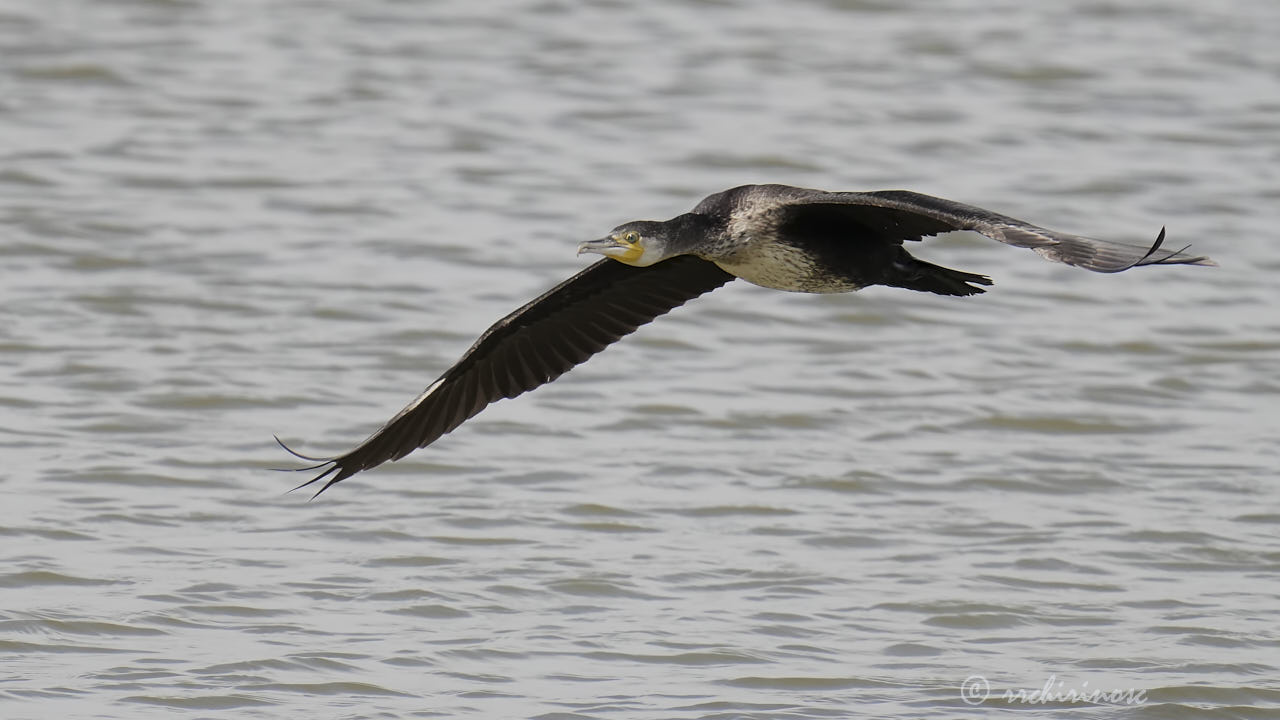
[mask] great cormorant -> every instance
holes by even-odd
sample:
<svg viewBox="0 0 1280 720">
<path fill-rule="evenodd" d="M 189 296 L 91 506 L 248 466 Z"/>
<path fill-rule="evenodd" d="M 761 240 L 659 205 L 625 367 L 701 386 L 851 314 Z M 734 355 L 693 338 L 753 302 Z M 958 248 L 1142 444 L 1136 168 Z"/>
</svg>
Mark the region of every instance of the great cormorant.
<svg viewBox="0 0 1280 720">
<path fill-rule="evenodd" d="M 847 292 L 878 284 L 959 297 L 978 293 L 993 282 L 986 276 L 944 268 L 913 258 L 902 244 L 940 233 L 966 229 L 1010 245 L 1030 248 L 1046 259 L 1107 274 L 1139 266 L 1168 264 L 1215 265 L 1208 257 L 1161 249 L 1164 229 L 1151 246 L 1139 246 L 1056 232 L 977 207 L 907 191 L 832 192 L 776 185 L 744 185 L 708 196 L 691 211 L 666 221 L 634 221 L 619 226 L 604 238 L 581 243 L 577 252 L 606 256 L 495 323 L 437 380 L 357 448 L 331 459 L 302 457 L 320 463 L 300 470 L 323 470 L 301 487 L 329 478 L 317 494 L 358 472 L 400 458 L 437 440 L 495 401 L 516 396 L 551 381 L 654 318 L 737 277 L 766 288 L 813 293 Z"/>
</svg>

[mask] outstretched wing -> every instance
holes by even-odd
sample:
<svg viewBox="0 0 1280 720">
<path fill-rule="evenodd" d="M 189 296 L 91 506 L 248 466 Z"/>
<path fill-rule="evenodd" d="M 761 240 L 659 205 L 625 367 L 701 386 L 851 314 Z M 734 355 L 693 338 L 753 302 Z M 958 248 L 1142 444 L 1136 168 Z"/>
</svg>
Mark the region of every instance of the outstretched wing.
<svg viewBox="0 0 1280 720">
<path fill-rule="evenodd" d="M 1186 247 L 1173 251 L 1162 249 L 1165 233 L 1163 227 L 1153 245 L 1138 245 L 1098 239 L 1054 231 L 974 206 L 909 191 L 890 191 L 834 193 L 815 191 L 796 193 L 780 210 L 790 223 L 800 220 L 807 214 L 838 215 L 863 229 L 871 230 L 894 242 L 921 239 L 925 236 L 955 230 L 973 231 L 1006 244 L 1033 249 L 1044 258 L 1098 272 L 1115 273 L 1139 266 L 1166 264 L 1217 265 L 1206 256 L 1189 254 Z"/>
<path fill-rule="evenodd" d="M 634 267 L 607 258 L 595 263 L 492 325 L 461 358 L 412 402 L 354 450 L 302 470 L 324 470 L 299 488 L 329 478 L 316 495 L 358 472 L 400 458 L 418 448 L 425 447 L 499 399 L 514 397 L 551 381 L 651 320 L 735 278 L 712 263 L 692 256 L 679 256 L 646 268 Z"/>
</svg>

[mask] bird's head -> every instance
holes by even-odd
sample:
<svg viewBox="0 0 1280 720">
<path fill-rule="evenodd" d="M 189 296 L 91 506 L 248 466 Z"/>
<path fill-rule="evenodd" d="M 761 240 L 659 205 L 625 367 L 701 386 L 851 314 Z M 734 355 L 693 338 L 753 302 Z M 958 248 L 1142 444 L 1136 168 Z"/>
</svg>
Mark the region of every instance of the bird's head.
<svg viewBox="0 0 1280 720">
<path fill-rule="evenodd" d="M 578 248 L 578 254 L 589 253 L 597 253 L 633 266 L 646 267 L 668 258 L 669 234 L 668 223 L 649 221 L 632 221 L 617 227 L 606 237 L 581 243 Z"/>
<path fill-rule="evenodd" d="M 578 248 L 578 253 L 597 253 L 633 266 L 646 267 L 680 254 L 696 254 L 715 232 L 717 225 L 713 219 L 697 213 L 686 213 L 666 221 L 633 221 L 617 226 L 607 237 L 581 243 Z"/>
</svg>

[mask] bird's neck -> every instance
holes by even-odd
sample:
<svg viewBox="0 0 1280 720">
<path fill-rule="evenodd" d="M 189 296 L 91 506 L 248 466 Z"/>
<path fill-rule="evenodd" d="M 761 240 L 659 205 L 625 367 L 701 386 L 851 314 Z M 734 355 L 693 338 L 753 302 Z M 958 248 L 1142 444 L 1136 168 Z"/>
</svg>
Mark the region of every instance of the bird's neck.
<svg viewBox="0 0 1280 720">
<path fill-rule="evenodd" d="M 705 248 L 714 243 L 725 231 L 724 223 L 711 216 L 699 213 L 689 212 L 666 221 L 669 227 L 669 244 L 668 251 L 674 254 L 698 254 L 695 250 Z"/>
</svg>

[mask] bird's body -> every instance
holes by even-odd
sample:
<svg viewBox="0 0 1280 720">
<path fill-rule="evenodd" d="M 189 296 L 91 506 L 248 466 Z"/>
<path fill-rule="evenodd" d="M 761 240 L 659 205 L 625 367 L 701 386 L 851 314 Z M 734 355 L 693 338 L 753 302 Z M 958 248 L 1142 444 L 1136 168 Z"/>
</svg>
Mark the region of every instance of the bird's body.
<svg viewBox="0 0 1280 720">
<path fill-rule="evenodd" d="M 356 449 L 308 468 L 324 470 L 306 485 L 329 477 L 320 492 L 347 477 L 430 444 L 496 400 L 513 397 L 552 380 L 642 325 L 695 297 L 737 278 L 768 288 L 809 293 L 846 292 L 877 284 L 947 295 L 975 295 L 992 282 L 986 276 L 948 269 L 913 258 L 902 244 L 952 230 L 970 230 L 1007 244 L 1030 248 L 1047 259 L 1099 272 L 1118 272 L 1142 265 L 1171 264 L 1214 265 L 1207 257 L 1162 250 L 1163 229 L 1152 246 L 1110 242 L 1052 231 L 980 208 L 907 191 L 830 192 L 779 185 L 745 185 L 706 197 L 692 211 L 663 222 L 637 221 L 618 226 L 608 237 L 580 244 L 579 250 L 607 256 L 489 327 L 457 363 Z"/>
<path fill-rule="evenodd" d="M 867 194 L 830 193 L 776 185 L 748 185 L 718 193 L 703 200 L 692 213 L 716 219 L 716 232 L 709 233 L 693 254 L 713 262 L 731 274 L 753 284 L 776 290 L 812 293 L 843 293 L 874 284 L 896 284 L 928 266 L 912 258 L 901 246 L 901 233 L 895 232 L 892 210 L 847 201 L 871 199 Z M 879 217 L 860 222 L 848 211 L 869 209 Z M 823 205 L 814 200 L 844 199 L 844 204 Z M 981 276 L 969 276 L 972 281 L 982 283 Z M 969 294 L 980 290 L 970 289 L 959 294 Z"/>
</svg>

